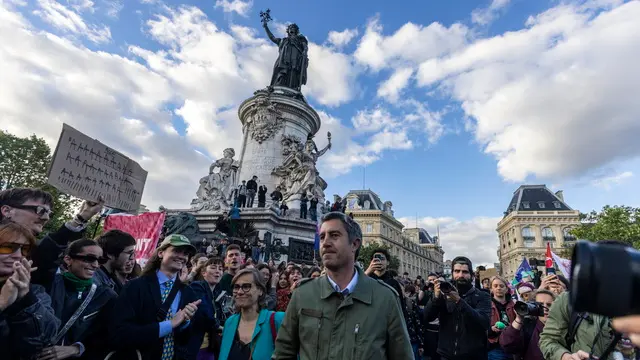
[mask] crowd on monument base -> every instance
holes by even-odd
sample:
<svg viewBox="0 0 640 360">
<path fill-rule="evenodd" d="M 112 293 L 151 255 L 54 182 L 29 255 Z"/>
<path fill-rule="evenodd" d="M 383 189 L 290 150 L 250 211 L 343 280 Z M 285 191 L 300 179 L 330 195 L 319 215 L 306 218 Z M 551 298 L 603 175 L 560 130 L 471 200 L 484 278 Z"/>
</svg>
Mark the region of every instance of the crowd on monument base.
<svg viewBox="0 0 640 360">
<path fill-rule="evenodd" d="M 417 279 L 394 275 L 388 270 L 390 255 L 384 250 L 375 251 L 366 270 L 356 264 L 363 236 L 359 225 L 343 212 L 329 212 L 320 221 L 320 249 L 323 267 L 304 269 L 296 264 L 242 263 L 239 246 L 229 244 L 219 258 L 196 253 L 196 248 L 183 235 L 166 235 L 142 270 L 135 271 L 135 238 L 119 230 L 110 230 L 94 240 L 86 238 L 86 224 L 101 210 L 102 203 L 85 202 L 73 220 L 36 242 L 50 216 L 53 202 L 50 194 L 37 189 L 13 189 L 0 191 L 0 343 L 3 359 L 159 359 L 164 360 L 203 359 L 239 360 L 258 359 L 507 359 L 587 359 L 590 353 L 600 355 L 612 340 L 611 321 L 597 314 L 572 314 L 569 308 L 566 279 L 553 275 L 542 277 L 539 286 L 527 283 L 511 294 L 507 281 L 498 276 L 479 280 L 469 259 L 462 256 L 453 259 L 451 281 L 433 273 Z M 635 359 L 638 355 L 627 339 L 617 344 L 622 359 Z M 517 295 L 540 312 L 526 313 L 513 302 Z"/>
</svg>

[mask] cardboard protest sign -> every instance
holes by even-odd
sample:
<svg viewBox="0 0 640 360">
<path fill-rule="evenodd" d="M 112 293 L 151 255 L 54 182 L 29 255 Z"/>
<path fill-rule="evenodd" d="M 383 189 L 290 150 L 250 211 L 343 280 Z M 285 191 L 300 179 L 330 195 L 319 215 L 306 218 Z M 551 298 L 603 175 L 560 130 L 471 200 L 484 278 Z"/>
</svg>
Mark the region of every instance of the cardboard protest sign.
<svg viewBox="0 0 640 360">
<path fill-rule="evenodd" d="M 105 200 L 105 206 L 130 212 L 138 211 L 147 175 L 147 173 L 139 164 L 113 149 L 92 138 L 64 123 L 62 132 L 55 151 L 48 175 L 48 183 L 62 191 L 76 197 L 96 202 L 100 196 Z"/>
</svg>

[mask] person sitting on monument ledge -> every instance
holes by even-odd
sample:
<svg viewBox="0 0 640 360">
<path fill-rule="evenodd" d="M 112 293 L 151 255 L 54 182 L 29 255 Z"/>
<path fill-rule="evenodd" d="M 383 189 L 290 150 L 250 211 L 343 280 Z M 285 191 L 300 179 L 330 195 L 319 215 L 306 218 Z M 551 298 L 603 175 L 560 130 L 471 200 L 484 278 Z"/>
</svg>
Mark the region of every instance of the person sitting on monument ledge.
<svg viewBox="0 0 640 360">
<path fill-rule="evenodd" d="M 281 216 L 286 216 L 286 214 L 289 208 L 288 208 L 287 204 L 283 202 L 280 206 Z"/>
<path fill-rule="evenodd" d="M 252 208 L 254 203 L 255 196 L 258 189 L 258 187 L 257 183 L 258 177 L 254 175 L 251 180 L 248 181 L 246 185 L 247 193 L 247 207 Z"/>
</svg>

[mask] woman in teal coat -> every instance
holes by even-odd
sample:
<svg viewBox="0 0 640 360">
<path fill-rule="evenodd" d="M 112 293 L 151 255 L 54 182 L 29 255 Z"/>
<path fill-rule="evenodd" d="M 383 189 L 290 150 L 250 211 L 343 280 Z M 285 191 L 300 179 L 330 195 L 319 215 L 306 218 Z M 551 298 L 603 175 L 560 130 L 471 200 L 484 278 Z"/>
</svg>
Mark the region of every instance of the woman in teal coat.
<svg viewBox="0 0 640 360">
<path fill-rule="evenodd" d="M 277 332 L 284 316 L 284 312 L 273 312 L 265 309 L 266 287 L 262 276 L 258 270 L 251 268 L 240 270 L 232 279 L 232 288 L 234 301 L 238 313 L 227 319 L 224 326 L 219 360 L 270 360 L 274 349 Z"/>
</svg>

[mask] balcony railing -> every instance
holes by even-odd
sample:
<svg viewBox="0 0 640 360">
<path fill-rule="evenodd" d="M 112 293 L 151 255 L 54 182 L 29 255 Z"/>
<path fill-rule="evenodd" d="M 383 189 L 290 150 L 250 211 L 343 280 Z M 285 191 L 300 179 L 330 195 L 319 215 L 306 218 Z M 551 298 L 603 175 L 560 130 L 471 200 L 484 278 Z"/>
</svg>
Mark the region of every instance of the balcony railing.
<svg viewBox="0 0 640 360">
<path fill-rule="evenodd" d="M 523 241 L 535 241 L 535 236 L 523 236 L 522 239 L 523 237 Z"/>
<path fill-rule="evenodd" d="M 545 236 L 544 238 L 543 236 L 543 240 L 549 242 L 551 242 L 556 240 L 555 236 Z"/>
</svg>

